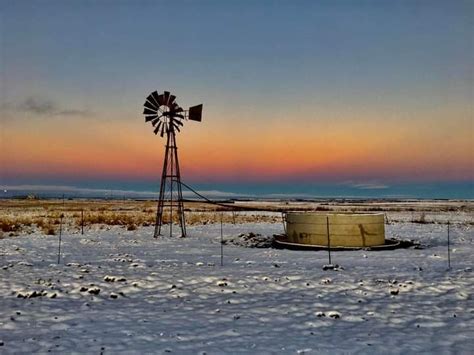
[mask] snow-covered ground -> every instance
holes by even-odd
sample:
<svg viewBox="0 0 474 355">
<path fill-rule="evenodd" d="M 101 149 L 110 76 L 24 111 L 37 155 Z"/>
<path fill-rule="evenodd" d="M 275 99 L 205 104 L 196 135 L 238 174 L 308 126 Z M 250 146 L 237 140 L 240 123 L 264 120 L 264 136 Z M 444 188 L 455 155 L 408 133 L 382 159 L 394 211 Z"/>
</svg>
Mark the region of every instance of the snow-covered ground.
<svg viewBox="0 0 474 355">
<path fill-rule="evenodd" d="M 333 261 L 345 269 L 338 271 L 323 271 L 322 266 L 327 263 L 327 252 L 246 248 L 224 245 L 224 266 L 220 265 L 220 225 L 189 226 L 189 238 L 152 238 L 152 226 L 129 232 L 122 228 L 88 229 L 84 235 L 71 231 L 63 234 L 61 264 L 57 265 L 57 236 L 46 236 L 39 233 L 0 239 L 0 353 L 102 353 L 258 353 L 339 352 L 438 353 L 471 353 L 474 348 L 474 280 L 471 268 L 474 260 L 473 227 L 468 224 L 451 225 L 451 270 L 447 270 L 446 225 L 433 224 L 394 223 L 387 226 L 387 236 L 418 240 L 427 248 L 386 251 L 346 251 L 332 253 Z M 247 231 L 267 235 L 283 232 L 282 224 L 253 223 L 241 225 L 224 224 L 223 228 L 225 236 L 234 236 Z"/>
</svg>

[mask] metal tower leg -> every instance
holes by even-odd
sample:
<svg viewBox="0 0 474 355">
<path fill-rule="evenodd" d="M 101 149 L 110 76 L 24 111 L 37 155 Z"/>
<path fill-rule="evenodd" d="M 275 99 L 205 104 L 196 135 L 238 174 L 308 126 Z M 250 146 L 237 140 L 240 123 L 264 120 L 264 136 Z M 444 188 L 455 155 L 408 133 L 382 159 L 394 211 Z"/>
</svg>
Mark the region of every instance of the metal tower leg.
<svg viewBox="0 0 474 355">
<path fill-rule="evenodd" d="M 170 236 L 172 236 L 173 210 L 175 207 L 177 211 L 182 236 L 186 237 L 186 231 L 183 200 L 182 195 L 182 190 L 180 173 L 175 134 L 172 129 L 167 132 L 167 140 L 164 159 L 159 198 L 158 202 L 154 237 L 157 238 L 161 233 L 161 227 L 164 223 L 163 222 L 164 206 L 169 207 Z M 169 200 L 166 199 L 168 191 L 169 193 Z M 176 184 L 176 189 L 174 189 L 174 184 Z M 177 194 L 176 198 L 172 195 Z"/>
<path fill-rule="evenodd" d="M 168 167 L 168 160 L 170 145 L 170 135 L 167 135 L 167 141 L 165 151 L 161 181 L 160 186 L 160 190 L 158 203 L 157 210 L 155 227 L 154 236 L 156 239 L 161 233 L 161 227 L 163 223 L 163 213 L 165 196 L 166 184 L 166 178 Z"/>
<path fill-rule="evenodd" d="M 182 237 L 186 237 L 186 227 L 184 209 L 181 180 L 179 163 L 178 156 L 178 149 L 176 145 L 174 151 L 175 155 L 174 159 L 176 166 L 176 178 L 178 197 L 177 204 L 179 220 L 180 225 L 181 229 Z"/>
</svg>

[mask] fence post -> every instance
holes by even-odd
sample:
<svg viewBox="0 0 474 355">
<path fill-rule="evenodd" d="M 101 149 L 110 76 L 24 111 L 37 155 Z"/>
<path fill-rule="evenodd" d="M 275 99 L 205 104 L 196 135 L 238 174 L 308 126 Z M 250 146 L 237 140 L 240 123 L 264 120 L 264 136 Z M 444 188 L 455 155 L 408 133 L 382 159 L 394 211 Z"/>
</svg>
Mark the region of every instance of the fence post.
<svg viewBox="0 0 474 355">
<path fill-rule="evenodd" d="M 57 264 L 59 264 L 60 263 L 61 247 L 62 232 L 62 228 L 63 214 L 61 214 L 60 219 L 60 227 L 59 234 L 58 251 L 58 257 Z"/>
<path fill-rule="evenodd" d="M 329 220 L 329 216 L 327 216 L 327 235 L 328 249 L 329 265 L 332 265 L 331 258 L 331 250 L 330 237 Z"/>
<path fill-rule="evenodd" d="M 223 220 L 222 213 L 221 211 L 220 218 L 220 241 L 221 247 L 220 245 L 221 259 L 221 266 L 223 266 Z"/>
<path fill-rule="evenodd" d="M 452 268 L 451 267 L 450 262 L 450 221 L 448 221 L 447 227 L 447 231 L 448 245 L 447 243 L 448 251 L 448 269 Z"/>
</svg>

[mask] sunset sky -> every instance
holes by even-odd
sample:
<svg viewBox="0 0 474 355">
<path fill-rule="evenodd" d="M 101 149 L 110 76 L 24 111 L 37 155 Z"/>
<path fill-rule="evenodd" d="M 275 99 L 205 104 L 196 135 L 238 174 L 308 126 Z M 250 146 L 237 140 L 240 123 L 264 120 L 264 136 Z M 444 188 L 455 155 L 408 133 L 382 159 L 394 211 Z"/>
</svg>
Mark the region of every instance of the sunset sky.
<svg viewBox="0 0 474 355">
<path fill-rule="evenodd" d="M 145 124 L 141 107 L 150 91 L 172 91 L 182 107 L 204 103 L 203 122 L 187 122 L 178 139 L 183 181 L 208 190 L 231 190 L 254 193 L 258 186 L 279 186 L 268 193 L 295 193 L 281 186 L 301 185 L 301 194 L 328 195 L 332 186 L 348 186 L 343 194 L 383 196 L 415 196 L 418 187 L 432 186 L 431 197 L 474 197 L 473 32 L 474 1 L 96 1 L 0 1 L 0 186 L 51 185 L 114 189 L 157 190 L 165 141 L 153 134 L 151 125 Z M 436 186 L 458 186 L 455 194 L 436 192 Z"/>
</svg>

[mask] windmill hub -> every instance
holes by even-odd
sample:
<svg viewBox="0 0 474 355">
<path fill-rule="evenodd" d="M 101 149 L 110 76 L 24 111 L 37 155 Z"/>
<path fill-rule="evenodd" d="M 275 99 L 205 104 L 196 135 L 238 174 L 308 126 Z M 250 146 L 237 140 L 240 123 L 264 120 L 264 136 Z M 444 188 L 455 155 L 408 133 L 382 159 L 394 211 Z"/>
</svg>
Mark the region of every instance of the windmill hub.
<svg viewBox="0 0 474 355">
<path fill-rule="evenodd" d="M 161 94 L 154 90 L 147 98 L 144 104 L 144 108 L 145 122 L 151 122 L 155 135 L 159 133 L 162 138 L 166 134 L 167 141 L 165 151 L 158 204 L 154 236 L 155 238 L 161 235 L 161 229 L 162 225 L 168 223 L 170 235 L 172 237 L 173 217 L 176 217 L 179 223 L 182 237 L 186 237 L 186 230 L 180 171 L 179 164 L 176 141 L 176 130 L 178 133 L 183 126 L 184 121 L 191 120 L 200 122 L 202 117 L 202 104 L 191 107 L 187 110 L 184 110 L 175 102 L 176 96 L 167 91 Z"/>
</svg>

